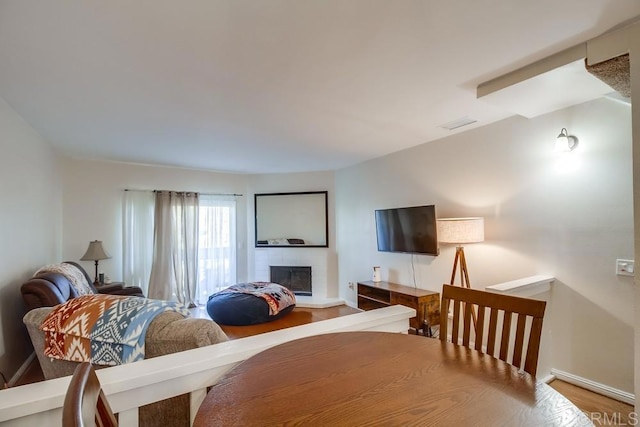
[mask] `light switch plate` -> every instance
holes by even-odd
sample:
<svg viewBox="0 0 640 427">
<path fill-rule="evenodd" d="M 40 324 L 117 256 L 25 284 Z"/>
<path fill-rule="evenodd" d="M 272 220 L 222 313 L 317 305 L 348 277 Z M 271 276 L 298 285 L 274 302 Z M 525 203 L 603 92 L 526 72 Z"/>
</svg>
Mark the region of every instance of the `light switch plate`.
<svg viewBox="0 0 640 427">
<path fill-rule="evenodd" d="M 616 275 L 632 276 L 636 275 L 635 274 L 635 264 L 634 260 L 618 259 L 616 261 Z"/>
</svg>

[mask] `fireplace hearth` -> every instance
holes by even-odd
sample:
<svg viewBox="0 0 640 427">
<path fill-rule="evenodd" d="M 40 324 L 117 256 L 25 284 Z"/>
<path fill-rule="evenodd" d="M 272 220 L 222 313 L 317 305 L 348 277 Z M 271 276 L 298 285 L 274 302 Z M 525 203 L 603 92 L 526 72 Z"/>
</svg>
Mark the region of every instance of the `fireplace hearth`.
<svg viewBox="0 0 640 427">
<path fill-rule="evenodd" d="M 311 270 L 311 266 L 270 266 L 270 281 L 273 283 L 277 283 L 291 290 L 294 294 L 304 296 L 312 296 Z"/>
</svg>

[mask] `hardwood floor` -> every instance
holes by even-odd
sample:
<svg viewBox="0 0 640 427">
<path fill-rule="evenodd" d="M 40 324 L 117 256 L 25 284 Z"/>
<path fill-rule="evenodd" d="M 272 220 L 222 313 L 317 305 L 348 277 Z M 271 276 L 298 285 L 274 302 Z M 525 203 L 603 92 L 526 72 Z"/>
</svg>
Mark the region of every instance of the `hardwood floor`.
<svg viewBox="0 0 640 427">
<path fill-rule="evenodd" d="M 227 326 L 221 325 L 221 327 L 230 339 L 236 339 L 273 331 L 301 325 L 356 313 L 362 311 L 345 305 L 321 309 L 313 309 L 296 307 L 293 311 L 282 318 L 275 321 L 249 326 Z"/>
<path fill-rule="evenodd" d="M 21 375 L 13 386 L 13 387 L 44 381 L 44 376 L 41 369 L 37 358 L 34 359 L 22 375 Z"/>
<path fill-rule="evenodd" d="M 634 411 L 634 407 L 559 380 L 554 380 L 549 385 L 565 396 L 588 415 L 596 426 L 622 426 L 637 425 L 640 420 Z M 281 319 L 272 322 L 250 326 L 221 326 L 230 339 L 235 339 L 323 320 L 355 313 L 360 310 L 343 305 L 324 309 L 312 309 L 296 307 L 290 314 Z M 44 380 L 40 367 L 36 359 L 25 372 L 15 385 L 16 386 L 38 382 Z M 197 308 L 192 311 L 193 317 L 209 318 L 204 308 Z"/>
<path fill-rule="evenodd" d="M 640 420 L 634 411 L 634 406 L 609 398 L 571 384 L 558 380 L 553 380 L 549 385 L 567 398 L 585 413 L 592 421 L 597 426 L 626 426 L 637 425 Z"/>
</svg>

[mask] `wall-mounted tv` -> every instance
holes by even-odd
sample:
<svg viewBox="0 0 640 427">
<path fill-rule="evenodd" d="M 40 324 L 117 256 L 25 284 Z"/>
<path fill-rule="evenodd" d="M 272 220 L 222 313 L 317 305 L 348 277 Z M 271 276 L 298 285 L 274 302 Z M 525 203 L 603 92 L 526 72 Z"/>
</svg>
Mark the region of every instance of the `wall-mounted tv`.
<svg viewBox="0 0 640 427">
<path fill-rule="evenodd" d="M 439 255 L 438 244 L 435 206 L 431 205 L 376 210 L 375 215 L 378 251 L 423 254 L 435 256 Z"/>
</svg>

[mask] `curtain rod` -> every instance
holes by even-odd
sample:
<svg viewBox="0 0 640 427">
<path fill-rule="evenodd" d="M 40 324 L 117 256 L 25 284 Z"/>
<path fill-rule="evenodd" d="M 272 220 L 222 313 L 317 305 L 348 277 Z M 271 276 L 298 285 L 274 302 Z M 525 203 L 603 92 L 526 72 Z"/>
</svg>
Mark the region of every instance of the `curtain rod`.
<svg viewBox="0 0 640 427">
<path fill-rule="evenodd" d="M 197 193 L 202 195 L 219 196 L 227 196 L 242 197 L 243 195 L 244 194 L 232 193 L 208 193 L 202 192 L 188 191 L 173 191 L 175 192 L 186 192 Z M 172 191 L 174 190 L 153 190 L 131 189 L 124 189 L 124 191 L 150 192 L 167 191 Z"/>
</svg>

